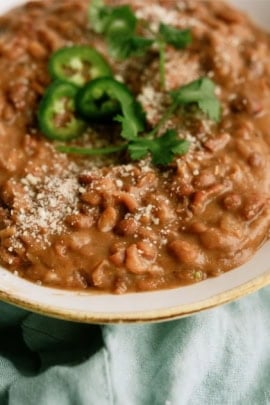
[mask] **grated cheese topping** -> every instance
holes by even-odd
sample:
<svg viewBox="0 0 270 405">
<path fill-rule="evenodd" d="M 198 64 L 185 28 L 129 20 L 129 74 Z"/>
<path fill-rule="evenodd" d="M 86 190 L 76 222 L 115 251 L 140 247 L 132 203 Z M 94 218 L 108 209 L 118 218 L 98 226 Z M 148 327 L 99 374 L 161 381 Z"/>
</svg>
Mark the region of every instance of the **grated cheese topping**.
<svg viewBox="0 0 270 405">
<path fill-rule="evenodd" d="M 23 207 L 16 212 L 16 219 L 15 232 L 12 238 L 13 246 L 16 248 L 22 247 L 22 240 L 26 238 L 33 238 L 37 241 L 42 243 L 49 244 L 49 236 L 56 234 L 61 234 L 65 229 L 64 221 L 67 215 L 78 213 L 77 205 L 79 200 L 79 195 L 82 191 L 77 180 L 77 175 L 67 170 L 59 176 L 50 176 L 44 175 L 39 177 L 29 174 L 19 181 L 22 186 L 25 194 Z"/>
</svg>

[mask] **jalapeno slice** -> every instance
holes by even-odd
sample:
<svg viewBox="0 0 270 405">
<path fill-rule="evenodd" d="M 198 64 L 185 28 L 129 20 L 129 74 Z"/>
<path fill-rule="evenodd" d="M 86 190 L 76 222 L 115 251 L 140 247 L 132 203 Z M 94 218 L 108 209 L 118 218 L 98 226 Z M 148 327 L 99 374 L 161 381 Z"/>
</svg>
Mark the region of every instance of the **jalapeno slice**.
<svg viewBox="0 0 270 405">
<path fill-rule="evenodd" d="M 69 82 L 79 87 L 81 87 L 91 80 L 100 77 L 112 76 L 111 68 L 101 54 L 91 47 L 82 45 L 83 46 L 76 46 L 63 48 L 55 52 L 52 56 L 49 62 L 49 71 L 51 78 Z"/>
<path fill-rule="evenodd" d="M 80 136 L 85 130 L 86 126 L 85 122 L 77 118 L 75 112 L 75 98 L 78 91 L 77 87 L 69 83 L 57 81 L 49 86 L 40 104 L 38 112 L 38 119 L 40 130 L 47 138 L 54 140 L 66 141 Z"/>
<path fill-rule="evenodd" d="M 133 96 L 127 87 L 123 84 L 111 78 L 99 78 L 90 82 L 78 92 L 76 99 L 76 103 L 78 111 L 85 119 L 96 122 L 101 122 L 114 119 L 113 118 L 118 114 L 132 109 L 135 110 L 134 106 L 136 102 Z"/>
</svg>

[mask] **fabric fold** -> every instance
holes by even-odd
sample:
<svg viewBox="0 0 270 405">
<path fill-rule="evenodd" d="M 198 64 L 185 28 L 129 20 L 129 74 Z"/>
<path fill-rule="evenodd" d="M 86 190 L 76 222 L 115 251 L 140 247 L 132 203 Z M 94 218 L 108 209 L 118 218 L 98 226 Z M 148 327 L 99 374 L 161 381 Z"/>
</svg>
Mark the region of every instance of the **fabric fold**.
<svg viewBox="0 0 270 405">
<path fill-rule="evenodd" d="M 270 287 L 237 302 L 180 320 L 157 324 L 133 325 L 108 325 L 104 326 L 86 325 L 52 319 L 29 313 L 4 304 L 0 304 L 0 403 L 16 405 L 70 405 L 199 405 L 224 405 L 239 404 L 262 405 L 270 403 L 270 347 L 269 342 L 270 320 Z"/>
</svg>

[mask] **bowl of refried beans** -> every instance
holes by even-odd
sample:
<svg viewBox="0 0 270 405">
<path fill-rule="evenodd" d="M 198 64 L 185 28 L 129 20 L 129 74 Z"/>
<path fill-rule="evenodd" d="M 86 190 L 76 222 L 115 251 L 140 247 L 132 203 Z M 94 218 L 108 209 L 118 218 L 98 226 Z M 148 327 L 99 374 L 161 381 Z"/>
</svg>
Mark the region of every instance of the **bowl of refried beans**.
<svg viewBox="0 0 270 405">
<path fill-rule="evenodd" d="M 159 321 L 181 317 L 237 299 L 270 283 L 269 227 L 270 223 L 270 37 L 266 29 L 270 19 L 270 11 L 267 0 L 196 1 L 190 0 L 103 1 L 99 0 L 27 1 L 1 1 L 0 10 L 0 261 L 0 299 L 32 311 L 64 319 L 95 323 Z"/>
</svg>

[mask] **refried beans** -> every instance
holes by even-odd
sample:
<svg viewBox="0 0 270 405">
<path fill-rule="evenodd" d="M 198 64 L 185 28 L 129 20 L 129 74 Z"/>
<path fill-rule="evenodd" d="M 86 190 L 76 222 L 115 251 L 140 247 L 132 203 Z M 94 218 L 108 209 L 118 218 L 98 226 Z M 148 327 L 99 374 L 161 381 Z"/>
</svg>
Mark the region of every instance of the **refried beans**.
<svg viewBox="0 0 270 405">
<path fill-rule="evenodd" d="M 138 17 L 147 20 L 154 31 L 161 22 L 183 29 L 191 29 L 193 40 L 190 46 L 180 51 L 168 45 L 165 64 L 167 90 L 172 90 L 203 76 L 211 78 L 216 84 L 216 92 L 222 106 L 222 120 L 217 124 L 198 111 L 187 110 L 166 124 L 168 128 L 173 126 L 190 144 L 189 153 L 177 157 L 166 167 L 155 166 L 148 157 L 134 162 L 125 154 L 91 157 L 68 155 L 57 151 L 54 143 L 44 138 L 37 124 L 37 109 L 45 90 L 51 81 L 48 71 L 48 61 L 52 53 L 62 47 L 83 44 L 96 48 L 110 64 L 116 78 L 125 83 L 146 111 L 148 125 L 153 127 L 158 121 L 166 104 L 166 93 L 159 87 L 159 63 L 155 48 L 143 56 L 133 57 L 118 63 L 108 55 L 106 45 L 101 36 L 93 32 L 88 21 L 88 0 L 31 1 L 0 18 L 0 133 L 1 139 L 0 162 L 0 263 L 16 275 L 42 285 L 79 290 L 91 289 L 121 293 L 169 288 L 201 281 L 234 268 L 248 260 L 269 236 L 270 212 L 270 136 L 270 45 L 269 36 L 254 26 L 246 16 L 220 1 L 170 0 L 128 2 Z M 116 130 L 107 125 L 89 125 L 82 137 L 72 143 L 78 146 L 101 147 L 114 144 Z M 110 3 L 116 5 L 128 3 L 119 1 Z"/>
</svg>

